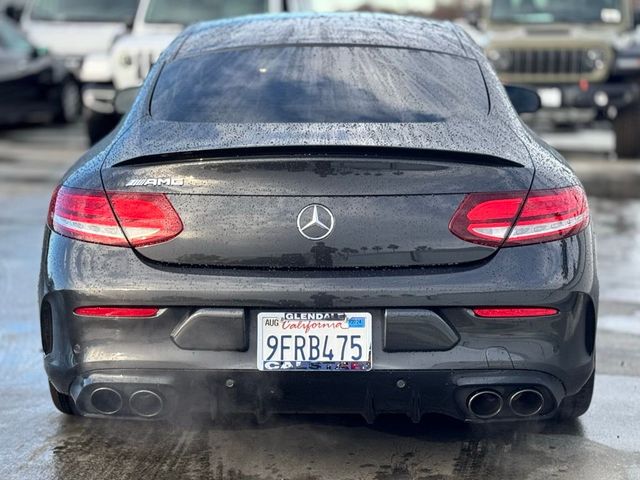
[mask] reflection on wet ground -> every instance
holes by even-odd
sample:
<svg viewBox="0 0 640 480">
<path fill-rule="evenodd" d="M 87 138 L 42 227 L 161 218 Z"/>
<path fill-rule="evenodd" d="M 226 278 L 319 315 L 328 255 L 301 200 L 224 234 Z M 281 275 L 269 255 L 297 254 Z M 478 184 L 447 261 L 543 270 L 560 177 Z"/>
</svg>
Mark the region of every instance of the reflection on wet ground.
<svg viewBox="0 0 640 480">
<path fill-rule="evenodd" d="M 176 427 L 157 423 L 113 422 L 98 420 L 61 419 L 58 425 L 56 442 L 52 442 L 50 464 L 57 478 L 101 478 L 107 476 L 129 478 L 141 473 L 151 478 L 269 479 L 274 478 L 315 479 L 370 478 L 374 479 L 579 478 L 627 478 L 638 461 L 638 456 L 621 452 L 587 439 L 581 422 L 565 424 L 535 424 L 487 429 L 470 426 L 441 417 L 426 417 L 420 425 L 414 425 L 406 418 L 393 416 L 383 417 L 370 427 L 357 417 L 333 416 L 293 416 L 279 417 L 259 427 L 247 420 L 223 427 L 207 423 L 201 425 Z"/>
</svg>

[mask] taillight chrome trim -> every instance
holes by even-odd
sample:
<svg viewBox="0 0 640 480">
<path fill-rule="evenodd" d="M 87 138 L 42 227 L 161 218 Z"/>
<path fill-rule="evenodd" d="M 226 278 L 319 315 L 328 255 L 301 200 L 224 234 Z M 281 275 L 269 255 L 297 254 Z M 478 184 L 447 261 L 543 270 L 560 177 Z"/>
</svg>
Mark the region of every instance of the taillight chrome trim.
<svg viewBox="0 0 640 480">
<path fill-rule="evenodd" d="M 109 226 L 97 224 L 93 224 L 88 222 L 79 222 L 67 219 L 59 215 L 53 214 L 53 220 L 54 230 L 59 233 L 64 233 L 59 230 L 64 230 L 68 232 L 76 232 L 76 233 L 109 238 L 116 239 L 120 241 L 126 241 L 120 226 Z"/>
<path fill-rule="evenodd" d="M 533 225 L 520 225 L 516 223 L 508 237 L 508 241 L 515 241 L 530 238 L 541 237 L 562 231 L 568 229 L 573 229 L 586 221 L 589 217 L 589 213 L 584 213 L 575 217 L 563 220 L 543 224 L 537 228 Z"/>
</svg>

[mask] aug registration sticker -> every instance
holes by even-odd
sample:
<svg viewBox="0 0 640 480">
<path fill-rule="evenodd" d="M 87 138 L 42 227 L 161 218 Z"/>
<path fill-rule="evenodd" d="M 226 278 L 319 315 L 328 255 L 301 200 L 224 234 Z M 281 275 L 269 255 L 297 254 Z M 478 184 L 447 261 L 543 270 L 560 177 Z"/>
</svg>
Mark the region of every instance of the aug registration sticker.
<svg viewBox="0 0 640 480">
<path fill-rule="evenodd" d="M 257 366 L 259 370 L 289 370 L 346 371 L 371 371 L 371 340 L 372 318 L 370 313 L 322 312 L 264 312 L 258 314 L 257 351 Z"/>
</svg>

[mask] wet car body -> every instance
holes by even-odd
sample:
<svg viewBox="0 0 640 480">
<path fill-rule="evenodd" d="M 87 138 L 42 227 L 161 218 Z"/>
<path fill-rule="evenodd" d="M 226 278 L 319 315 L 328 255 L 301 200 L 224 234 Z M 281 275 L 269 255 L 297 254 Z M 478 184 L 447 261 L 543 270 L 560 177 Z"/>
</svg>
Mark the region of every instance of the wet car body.
<svg viewBox="0 0 640 480">
<path fill-rule="evenodd" d="M 40 293 L 43 346 L 54 402 L 63 411 L 92 416 L 162 418 L 177 412 L 204 410 L 215 416 L 230 412 L 252 412 L 262 418 L 272 412 L 356 412 L 371 420 L 383 412 L 404 413 L 416 421 L 432 411 L 475 422 L 577 416 L 589 405 L 575 406 L 575 397 L 590 397 L 595 363 L 594 346 L 598 293 L 593 236 L 584 210 L 581 227 L 561 237 L 505 245 L 521 225 L 514 219 L 500 241 L 472 240 L 455 226 L 479 191 L 486 208 L 505 197 L 526 210 L 528 201 L 581 190 L 578 180 L 562 158 L 522 124 L 480 49 L 454 25 L 381 15 L 334 14 L 261 17 L 207 23 L 187 29 L 160 57 L 121 128 L 86 154 L 66 175 L 53 200 L 44 242 Z M 265 315 L 300 326 L 317 315 L 370 328 L 370 355 L 351 362 L 263 361 Z M 289 104 L 287 96 L 299 83 L 285 83 L 285 93 L 260 110 L 252 89 L 272 87 L 270 72 L 291 79 L 278 68 L 280 56 L 301 59 L 330 57 L 345 61 L 323 89 L 300 90 Z M 184 103 L 179 78 L 210 78 L 219 61 L 234 62 L 229 52 L 253 69 L 243 81 L 229 82 L 212 113 L 202 92 Z M 366 72 L 387 74 L 383 62 L 406 61 L 401 90 L 384 81 L 358 85 L 333 108 L 323 108 L 323 91 L 345 87 L 344 73 L 356 58 L 370 62 Z M 140 221 L 121 213 L 131 199 L 143 202 L 160 197 L 162 211 L 171 217 L 171 238 L 135 244 Z M 466 104 L 435 95 L 425 114 L 418 101 L 395 108 L 381 96 L 404 98 L 422 69 L 414 66 L 441 67 L 428 81 L 433 92 L 465 96 Z M 93 202 L 115 210 L 119 222 L 83 231 L 73 210 Z M 240 83 L 252 108 L 243 119 L 235 103 L 225 114 L 235 121 L 210 121 L 222 112 Z M 326 231 L 307 231 L 319 219 Z M 362 105 L 361 112 L 348 104 L 355 96 Z M 107 246 L 95 234 L 115 236 Z M 298 109 L 307 98 L 318 108 Z M 451 82 L 474 89 L 450 90 Z M 257 52 L 262 62 L 245 61 Z"/>
</svg>

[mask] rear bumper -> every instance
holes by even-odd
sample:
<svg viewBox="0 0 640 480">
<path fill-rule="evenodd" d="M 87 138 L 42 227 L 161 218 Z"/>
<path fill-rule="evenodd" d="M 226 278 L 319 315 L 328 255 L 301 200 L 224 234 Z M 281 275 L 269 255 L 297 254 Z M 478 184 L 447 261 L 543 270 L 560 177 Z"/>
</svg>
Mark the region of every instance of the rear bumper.
<svg viewBox="0 0 640 480">
<path fill-rule="evenodd" d="M 577 84 L 542 87 L 538 86 L 534 87 L 539 91 L 547 89 L 556 89 L 560 91 L 561 99 L 561 104 L 545 104 L 544 99 L 544 95 L 541 95 L 543 102 L 543 107 L 548 108 L 552 110 L 558 108 L 565 108 L 605 110 L 610 107 L 614 107 L 620 109 L 630 105 L 640 100 L 640 84 L 633 82 L 626 83 L 618 82 L 611 83 L 600 83 L 588 84 L 585 88 Z"/>
<path fill-rule="evenodd" d="M 554 409 L 564 396 L 574 394 L 587 382 L 594 368 L 594 344 L 598 289 L 591 229 L 563 241 L 501 250 L 488 260 L 462 266 L 382 271 L 281 272 L 168 268 L 144 263 L 133 251 L 75 241 L 50 232 L 46 234 L 40 290 L 43 325 L 50 319 L 52 346 L 45 356 L 45 369 L 58 391 L 74 395 L 83 414 L 95 414 L 86 399 L 96 387 L 122 384 L 123 415 L 127 415 L 127 397 L 137 389 L 159 389 L 167 405 L 177 408 L 178 403 L 228 405 L 245 411 L 318 412 L 358 412 L 367 416 L 387 411 L 401 411 L 411 416 L 432 411 L 470 420 L 460 387 L 490 385 L 507 399 L 514 388 L 536 386 L 545 393 L 545 404 Z M 257 372 L 256 367 L 256 313 L 275 309 L 369 311 L 373 319 L 373 370 L 369 372 Z M 179 323 L 201 308 L 242 308 L 245 313 L 248 340 L 246 349 L 192 350 L 179 347 L 170 336 Z M 449 350 L 401 352 L 385 351 L 385 309 L 420 308 L 435 312 L 459 335 L 459 341 Z M 160 316 L 149 319 L 95 319 L 73 316 L 75 307 L 93 305 L 148 305 L 166 308 Z M 561 314 L 547 318 L 498 320 L 476 318 L 468 307 L 521 305 L 555 307 Z M 304 403 L 305 394 L 322 401 Z M 234 379 L 234 388 L 224 387 L 227 379 Z M 329 391 L 336 397 L 335 403 L 325 399 Z M 397 387 L 398 380 L 404 380 L 409 389 Z"/>
<path fill-rule="evenodd" d="M 84 107 L 91 111 L 101 115 L 112 115 L 115 113 L 114 100 L 115 102 L 116 91 L 112 84 L 107 83 L 98 84 L 94 83 L 83 85 L 82 92 L 82 99 Z"/>
<path fill-rule="evenodd" d="M 476 417 L 469 411 L 468 400 L 474 393 L 482 391 L 496 392 L 504 401 L 499 413 L 491 417 L 491 421 L 522 420 L 510 407 L 509 400 L 513 394 L 524 389 L 536 389 L 544 398 L 540 412 L 535 417 L 539 420 L 552 417 L 565 394 L 564 386 L 557 378 L 542 372 L 518 370 L 445 370 L 428 371 L 420 370 L 322 373 L 316 372 L 270 372 L 266 374 L 246 371 L 199 371 L 169 370 L 161 372 L 153 370 L 104 370 L 81 375 L 74 381 L 70 392 L 80 412 L 87 416 L 114 416 L 122 418 L 142 419 L 146 417 L 162 418 L 191 413 L 210 413 L 214 419 L 232 413 L 249 413 L 262 420 L 272 413 L 297 414 L 359 414 L 372 423 L 379 413 L 405 414 L 417 423 L 425 413 L 446 415 L 461 420 L 480 423 L 490 420 Z M 118 393 L 120 409 L 114 413 L 104 413 L 95 408 L 92 394 L 106 388 Z M 162 400 L 148 412 L 136 407 L 136 392 L 154 392 Z"/>
</svg>

